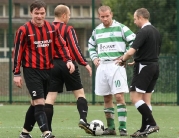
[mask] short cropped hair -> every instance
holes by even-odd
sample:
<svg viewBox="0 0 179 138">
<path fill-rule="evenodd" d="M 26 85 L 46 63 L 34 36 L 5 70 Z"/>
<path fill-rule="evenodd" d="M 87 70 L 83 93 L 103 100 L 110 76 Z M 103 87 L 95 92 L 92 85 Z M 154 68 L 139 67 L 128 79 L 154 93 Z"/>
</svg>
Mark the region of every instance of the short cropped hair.
<svg viewBox="0 0 179 138">
<path fill-rule="evenodd" d="M 40 8 L 44 8 L 46 12 L 47 7 L 45 2 L 41 0 L 36 0 L 34 1 L 33 2 L 30 6 L 30 12 L 32 12 L 35 8 L 40 9 Z"/>
<path fill-rule="evenodd" d="M 150 15 L 149 11 L 145 8 L 139 8 L 141 9 L 137 9 L 135 12 L 137 17 L 142 16 L 144 18 L 149 20 L 150 19 Z"/>
<path fill-rule="evenodd" d="M 111 12 L 111 8 L 108 6 L 102 5 L 104 6 L 100 6 L 98 9 L 98 15 L 100 12 L 104 12 L 108 10 Z"/>
<path fill-rule="evenodd" d="M 65 5 L 59 4 L 61 5 L 59 5 L 54 9 L 54 13 L 55 17 L 61 17 L 65 12 L 65 14 L 68 13 L 68 7 Z"/>
</svg>

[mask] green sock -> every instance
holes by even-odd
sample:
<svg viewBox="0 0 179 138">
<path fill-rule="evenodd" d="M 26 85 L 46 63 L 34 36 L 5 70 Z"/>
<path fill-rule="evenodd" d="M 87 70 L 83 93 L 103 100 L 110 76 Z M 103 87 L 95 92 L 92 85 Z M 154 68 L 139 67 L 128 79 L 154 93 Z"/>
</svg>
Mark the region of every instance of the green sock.
<svg viewBox="0 0 179 138">
<path fill-rule="evenodd" d="M 126 105 L 118 104 L 117 105 L 117 110 L 118 116 L 119 126 L 119 130 L 123 129 L 126 130 L 126 124 L 127 116 L 127 112 Z"/>
<path fill-rule="evenodd" d="M 114 117 L 114 108 L 105 108 L 104 111 L 106 117 L 107 123 L 107 125 L 108 129 L 115 130 Z"/>
</svg>

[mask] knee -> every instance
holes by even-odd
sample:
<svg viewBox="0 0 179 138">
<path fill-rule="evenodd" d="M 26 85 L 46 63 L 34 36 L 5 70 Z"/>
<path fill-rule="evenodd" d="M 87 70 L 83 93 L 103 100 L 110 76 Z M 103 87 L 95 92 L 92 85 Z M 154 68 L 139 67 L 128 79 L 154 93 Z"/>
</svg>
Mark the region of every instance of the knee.
<svg viewBox="0 0 179 138">
<path fill-rule="evenodd" d="M 46 98 L 45 103 L 48 104 L 54 105 L 55 100 L 56 102 L 57 95 L 58 93 L 53 92 L 49 92 Z"/>
<path fill-rule="evenodd" d="M 124 94 L 120 93 L 115 95 L 116 101 L 118 103 L 125 103 Z"/>
<path fill-rule="evenodd" d="M 109 104 L 112 103 L 112 96 L 110 95 L 106 95 L 108 96 L 104 96 L 104 102 L 105 104 Z"/>
</svg>

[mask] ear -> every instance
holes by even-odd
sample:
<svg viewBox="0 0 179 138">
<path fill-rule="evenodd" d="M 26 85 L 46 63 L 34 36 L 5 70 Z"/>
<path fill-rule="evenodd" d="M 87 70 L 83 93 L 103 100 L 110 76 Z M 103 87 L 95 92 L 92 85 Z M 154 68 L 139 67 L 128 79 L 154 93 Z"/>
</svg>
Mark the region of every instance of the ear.
<svg viewBox="0 0 179 138">
<path fill-rule="evenodd" d="M 100 20 L 100 14 L 98 12 L 98 17 Z"/>
<path fill-rule="evenodd" d="M 113 17 L 113 12 L 111 12 L 111 16 Z"/>
<path fill-rule="evenodd" d="M 66 14 L 64 12 L 62 15 L 63 18 L 66 18 Z"/>
</svg>

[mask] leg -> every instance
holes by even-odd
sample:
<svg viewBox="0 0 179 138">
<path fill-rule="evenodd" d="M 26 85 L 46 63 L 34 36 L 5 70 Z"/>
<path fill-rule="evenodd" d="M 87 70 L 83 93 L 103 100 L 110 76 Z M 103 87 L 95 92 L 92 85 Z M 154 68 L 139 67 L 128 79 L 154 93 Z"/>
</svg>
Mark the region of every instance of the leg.
<svg viewBox="0 0 179 138">
<path fill-rule="evenodd" d="M 151 113 L 151 111 L 148 105 L 142 100 L 143 94 L 144 93 L 140 93 L 138 92 L 134 91 L 130 93 L 131 99 L 133 104 L 135 104 L 135 106 L 141 114 L 145 121 L 146 126 L 146 130 L 144 132 L 140 133 L 140 135 L 143 134 L 145 135 L 148 134 L 155 132 L 159 130 L 159 128 L 160 127 L 156 126 L 156 123 Z"/>
<path fill-rule="evenodd" d="M 73 90 L 74 95 L 77 101 L 77 108 L 80 116 L 80 120 L 78 126 L 83 129 L 84 129 L 86 133 L 91 134 L 93 135 L 93 131 L 90 129 L 89 128 L 89 123 L 88 125 L 87 121 L 86 117 L 87 119 L 88 108 L 87 101 L 85 97 L 84 90 L 82 87 L 81 89 L 77 90 Z"/>
<path fill-rule="evenodd" d="M 152 114 L 151 98 L 152 93 L 144 93 L 143 96 L 143 98 L 142 98 L 145 103 L 147 104 L 151 111 Z M 142 117 L 142 124 L 140 130 L 140 132 L 142 132 L 146 129 L 146 125 L 147 125 L 144 117 Z"/>
<path fill-rule="evenodd" d="M 114 120 L 114 114 L 113 99 L 112 101 L 113 97 L 112 95 L 107 95 L 105 96 L 104 97 L 104 112 L 106 117 L 107 123 L 107 128 L 104 132 L 103 135 L 116 135 Z"/>
<path fill-rule="evenodd" d="M 36 122 L 34 115 L 33 117 L 35 108 L 32 104 L 32 100 L 31 103 L 31 104 L 26 113 L 25 120 L 24 124 L 23 129 L 20 135 L 20 138 L 25 138 L 23 137 L 27 138 L 31 138 L 32 136 L 29 134 L 32 130 Z"/>
<path fill-rule="evenodd" d="M 84 89 L 82 88 L 78 90 L 74 90 L 73 92 L 75 97 L 77 101 L 77 107 L 80 117 L 80 119 L 83 119 L 86 123 L 87 121 L 86 116 L 87 118 L 88 109 L 87 100 L 85 98 Z"/>
<path fill-rule="evenodd" d="M 33 100 L 35 107 L 35 111 L 34 115 L 38 125 L 42 133 L 45 135 L 48 133 L 49 133 L 48 122 L 47 124 L 47 119 L 44 109 L 44 99 L 42 98 L 34 100 Z"/>
<path fill-rule="evenodd" d="M 51 123 L 52 125 L 52 120 L 54 112 L 53 106 L 55 101 L 56 101 L 56 100 L 58 93 L 59 92 L 49 92 L 46 98 L 45 103 L 45 112 L 47 117 L 49 130 L 52 132 L 52 128 Z"/>
<path fill-rule="evenodd" d="M 119 125 L 119 131 L 121 136 L 127 136 L 126 122 L 127 120 L 127 111 L 124 97 L 124 93 L 119 93 L 115 94 L 115 95 L 117 106 L 118 117 Z"/>
</svg>

